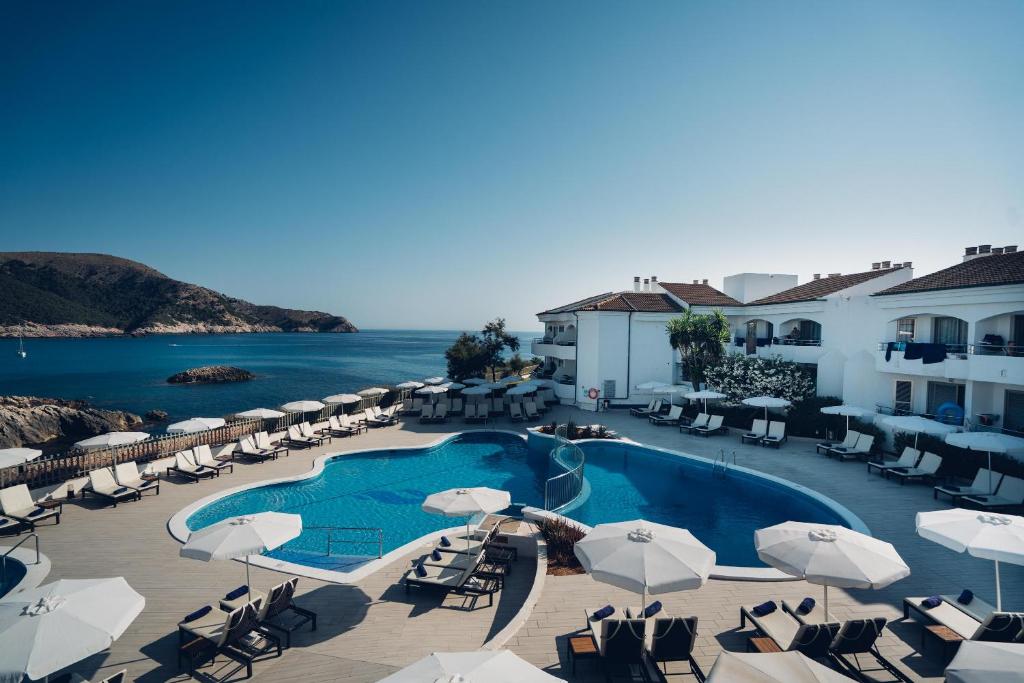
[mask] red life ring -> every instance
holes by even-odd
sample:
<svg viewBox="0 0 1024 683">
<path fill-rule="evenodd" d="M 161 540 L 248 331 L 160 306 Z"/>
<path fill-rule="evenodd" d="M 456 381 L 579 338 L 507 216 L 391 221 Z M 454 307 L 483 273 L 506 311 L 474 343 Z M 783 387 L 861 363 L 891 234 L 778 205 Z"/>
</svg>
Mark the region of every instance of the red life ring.
<svg viewBox="0 0 1024 683">
<path fill-rule="evenodd" d="M 595 400 L 599 397 L 600 393 L 597 388 L 590 388 L 587 395 L 590 399 Z"/>
</svg>

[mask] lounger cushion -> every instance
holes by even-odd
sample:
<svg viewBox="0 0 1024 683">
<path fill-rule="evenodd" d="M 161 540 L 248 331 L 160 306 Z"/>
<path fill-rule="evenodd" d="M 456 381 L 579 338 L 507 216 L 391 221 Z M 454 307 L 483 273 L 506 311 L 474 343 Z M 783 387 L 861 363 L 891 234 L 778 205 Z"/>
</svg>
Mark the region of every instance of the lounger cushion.
<svg viewBox="0 0 1024 683">
<path fill-rule="evenodd" d="M 933 608 L 937 607 L 942 603 L 941 598 L 937 595 L 931 596 L 921 601 L 921 606 L 928 608 Z"/>
<path fill-rule="evenodd" d="M 812 597 L 805 597 L 798 606 L 796 610 L 798 614 L 804 615 L 810 613 L 813 609 L 816 603 Z"/>
<path fill-rule="evenodd" d="M 592 619 L 599 621 L 611 616 L 615 612 L 615 608 L 611 605 L 607 605 L 595 611 L 592 615 Z"/>
<path fill-rule="evenodd" d="M 974 597 L 973 592 L 968 589 L 964 589 L 960 595 L 957 599 L 957 602 L 964 605 L 969 605 L 972 601 Z"/>
<path fill-rule="evenodd" d="M 765 616 L 773 612 L 778 608 L 774 601 L 769 600 L 761 604 L 754 606 L 751 611 L 755 615 L 759 617 Z"/>
<path fill-rule="evenodd" d="M 36 517 L 44 514 L 48 512 L 46 509 L 37 507 L 28 513 L 27 517 Z"/>
<path fill-rule="evenodd" d="M 659 601 L 655 601 L 646 607 L 643 612 L 643 618 L 649 618 L 653 616 L 662 610 L 662 603 Z"/>
<path fill-rule="evenodd" d="M 448 536 L 441 536 L 440 541 L 440 545 L 443 547 L 450 547 L 451 545 L 451 541 L 446 537 Z"/>
<path fill-rule="evenodd" d="M 241 597 L 249 592 L 249 587 L 246 585 L 242 585 L 237 588 L 227 593 L 224 597 L 224 599 L 229 601 L 234 600 Z"/>
<path fill-rule="evenodd" d="M 415 565 L 415 574 L 419 577 L 427 577 L 427 571 L 422 562 L 420 562 Z"/>
<path fill-rule="evenodd" d="M 442 558 L 440 551 L 436 549 L 434 549 L 430 555 L 431 559 L 432 559 L 436 561 L 440 561 Z"/>
<path fill-rule="evenodd" d="M 186 616 L 182 619 L 181 623 L 188 623 L 200 618 L 212 611 L 212 607 L 210 605 L 206 605 Z"/>
</svg>

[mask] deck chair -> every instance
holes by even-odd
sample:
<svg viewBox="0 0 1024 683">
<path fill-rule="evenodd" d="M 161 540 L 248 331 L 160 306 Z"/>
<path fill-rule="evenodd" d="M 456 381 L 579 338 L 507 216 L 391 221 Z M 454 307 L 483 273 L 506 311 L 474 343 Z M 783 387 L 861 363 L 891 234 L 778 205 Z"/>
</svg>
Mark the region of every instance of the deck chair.
<svg viewBox="0 0 1024 683">
<path fill-rule="evenodd" d="M 601 621 L 601 629 L 602 643 L 599 650 L 607 677 L 623 671 L 629 672 L 631 668 L 644 665 L 646 623 L 644 619 L 606 619 Z"/>
<path fill-rule="evenodd" d="M 658 400 L 652 398 L 646 408 L 638 407 L 630 409 L 630 415 L 634 416 L 645 417 L 657 412 L 655 406 Z"/>
<path fill-rule="evenodd" d="M 848 672 L 854 678 L 860 680 L 876 680 L 869 676 L 874 672 L 883 671 L 896 680 L 906 683 L 912 683 L 910 679 L 885 658 L 879 651 L 876 644 L 886 624 L 886 619 L 880 617 L 871 619 L 856 619 L 845 622 L 830 645 L 829 652 L 833 661 Z M 862 656 L 870 656 L 878 666 L 869 669 L 862 666 L 860 660 Z"/>
<path fill-rule="evenodd" d="M 219 476 L 219 471 L 210 469 L 196 464 L 193 458 L 191 449 L 188 451 L 180 451 L 175 454 L 175 464 L 167 468 L 167 473 L 177 475 L 191 480 L 197 483 L 200 479 L 208 477 Z"/>
<path fill-rule="evenodd" d="M 853 449 L 843 451 L 838 453 L 838 457 L 842 461 L 864 458 L 866 460 L 870 458 L 870 454 L 873 447 L 875 436 L 862 433 L 859 438 Z"/>
<path fill-rule="evenodd" d="M 337 416 L 331 416 L 328 421 L 331 436 L 341 436 L 343 437 L 357 435 L 360 429 L 353 427 L 343 426 Z"/>
<path fill-rule="evenodd" d="M 284 441 L 289 447 L 310 448 L 320 445 L 317 439 L 304 436 L 301 431 L 298 425 L 293 425 L 288 427 Z M 243 454 L 248 455 L 252 454 L 243 449 Z M 240 440 L 240 445 L 244 440 Z"/>
<path fill-rule="evenodd" d="M 322 434 L 313 429 L 309 422 L 302 422 L 299 426 L 299 431 L 301 436 L 307 439 L 316 441 L 317 446 L 322 445 L 325 440 L 330 442 L 330 437 Z"/>
<path fill-rule="evenodd" d="M 682 417 L 683 406 L 672 406 L 668 414 L 664 415 L 649 415 L 649 421 L 655 425 L 678 425 Z"/>
<path fill-rule="evenodd" d="M 795 606 L 784 599 L 781 603 L 782 609 L 792 616 L 802 624 L 822 624 L 829 623 L 838 626 L 839 622 L 826 613 L 822 604 L 816 601 L 810 610 L 802 610 L 799 603 Z"/>
<path fill-rule="evenodd" d="M 55 507 L 47 507 L 41 506 L 34 501 L 26 484 L 21 484 L 0 489 L 0 512 L 6 517 L 29 526 L 34 533 L 37 522 L 53 517 L 58 525 L 62 511 L 62 505 L 58 503 Z"/>
<path fill-rule="evenodd" d="M 783 442 L 787 441 L 786 428 L 786 423 L 779 421 L 770 421 L 768 427 L 768 433 L 761 440 L 762 446 L 772 446 L 779 448 Z"/>
<path fill-rule="evenodd" d="M 526 418 L 531 421 L 535 420 L 540 418 L 540 414 L 538 410 L 534 401 L 524 401 L 524 410 Z"/>
<path fill-rule="evenodd" d="M 700 413 L 688 424 L 680 424 L 679 427 L 680 432 L 685 431 L 692 433 L 694 429 L 701 427 L 706 427 L 709 421 L 711 416 L 705 413 Z"/>
<path fill-rule="evenodd" d="M 847 430 L 843 442 L 825 442 L 816 444 L 816 452 L 823 453 L 827 455 L 829 451 L 835 448 L 840 448 L 849 449 L 854 447 L 861 433 L 854 430 Z"/>
<path fill-rule="evenodd" d="M 696 616 L 686 617 L 671 617 L 662 610 L 653 616 L 646 618 L 645 633 L 645 649 L 652 660 L 662 665 L 663 671 L 667 674 L 667 662 L 686 661 L 697 680 L 703 680 L 704 674 L 693 657 L 693 652 L 696 642 L 698 620 Z M 628 618 L 634 618 L 632 610 L 627 608 L 625 612 Z"/>
<path fill-rule="evenodd" d="M 276 649 L 278 657 L 282 651 L 280 639 L 268 632 L 259 630 L 258 614 L 262 606 L 262 599 L 257 599 L 228 613 L 207 606 L 194 613 L 202 615 L 178 623 L 179 641 L 179 665 L 183 653 L 200 649 L 204 646 L 212 647 L 217 654 L 223 654 L 246 667 L 247 677 L 252 678 L 252 664 L 257 657 Z M 190 656 L 190 675 L 194 673 L 195 657 Z M 254 639 L 251 634 L 259 636 Z"/>
<path fill-rule="evenodd" d="M 136 491 L 141 495 L 144 491 L 152 491 L 159 496 L 159 476 L 153 479 L 143 479 L 138 469 L 137 465 L 133 462 L 126 462 L 115 465 L 114 471 L 117 482 L 120 486 L 127 487 Z M 210 448 L 206 446 L 207 450 Z"/>
<path fill-rule="evenodd" d="M 700 426 L 692 428 L 692 433 L 698 434 L 706 437 L 720 432 L 724 429 L 723 424 L 724 416 L 718 415 L 712 415 L 705 426 Z"/>
<path fill-rule="evenodd" d="M 885 476 L 887 472 L 896 469 L 907 469 L 915 467 L 919 461 L 921 456 L 921 451 L 908 446 L 904 448 L 902 453 L 898 460 L 893 463 L 875 462 L 869 461 L 867 464 L 867 470 L 869 474 L 874 470 Z"/>
<path fill-rule="evenodd" d="M 462 570 L 424 565 L 416 565 L 403 575 L 402 580 L 407 594 L 411 588 L 431 590 L 443 593 L 453 593 L 475 597 L 488 596 L 488 605 L 493 607 L 493 596 L 500 588 L 501 584 L 498 580 L 474 575 L 473 569 Z M 423 576 L 417 571 L 417 567 L 422 567 Z"/>
<path fill-rule="evenodd" d="M 534 399 L 534 403 L 538 411 L 543 414 L 549 410 L 548 406 L 545 404 L 549 401 L 553 403 L 556 402 L 552 394 L 551 398 L 547 398 L 545 395 L 545 391 L 551 391 L 549 390 L 538 390 Z"/>
<path fill-rule="evenodd" d="M 748 441 L 758 442 L 767 435 L 768 421 L 764 419 L 754 419 L 750 430 L 741 436 L 741 443 L 744 443 Z"/>
<path fill-rule="evenodd" d="M 197 465 L 209 468 L 218 471 L 227 471 L 233 473 L 233 463 L 216 459 L 213 455 L 209 445 L 204 444 L 198 446 L 193 449 L 193 459 Z"/>
<path fill-rule="evenodd" d="M 109 502 L 116 508 L 118 503 L 141 499 L 141 494 L 138 490 L 118 484 L 110 468 L 101 468 L 89 472 L 90 485 L 83 490 L 83 492 L 99 497 Z"/>
<path fill-rule="evenodd" d="M 428 422 L 432 420 L 434 416 L 434 406 L 431 404 L 426 404 L 421 407 L 421 409 L 419 417 L 419 421 L 422 423 Z"/>
<path fill-rule="evenodd" d="M 1008 507 L 1015 507 L 1024 505 L 1024 480 L 1007 475 L 1002 480 L 999 487 L 994 495 L 981 496 L 977 495 L 962 496 L 961 501 L 985 509 L 996 509 Z"/>
<path fill-rule="evenodd" d="M 248 435 L 239 438 L 238 442 L 232 452 L 232 456 L 238 456 L 243 458 L 261 463 L 267 460 L 276 459 L 277 455 L 275 451 L 261 448 L 257 446 L 252 436 Z M 295 430 L 296 438 L 301 438 L 296 427 L 292 427 L 288 430 Z M 290 435 L 285 441 L 290 441 Z"/>
<path fill-rule="evenodd" d="M 279 444 L 275 445 L 271 440 L 267 431 L 261 431 L 256 433 L 253 439 L 254 444 L 258 449 L 275 457 L 283 453 L 286 457 L 290 455 L 290 451 L 286 446 Z"/>
<path fill-rule="evenodd" d="M 25 529 L 27 525 L 20 521 L 4 516 L 0 516 L 0 534 L 15 532 L 19 537 L 21 532 Z"/>
<path fill-rule="evenodd" d="M 461 397 L 457 397 L 452 399 L 451 414 L 461 414 L 463 410 L 464 406 L 464 401 Z"/>
<path fill-rule="evenodd" d="M 402 400 L 400 411 L 403 414 L 412 414 L 413 410 L 413 398 L 407 398 Z"/>
<path fill-rule="evenodd" d="M 295 605 L 293 599 L 298 580 L 298 576 L 290 579 L 272 587 L 266 595 L 259 591 L 252 591 L 252 601 L 261 600 L 261 607 L 257 613 L 257 620 L 260 626 L 267 627 L 283 633 L 285 637 L 285 648 L 291 647 L 291 634 L 306 623 L 311 623 L 311 631 L 317 631 L 317 615 L 313 612 Z M 242 606 L 249 601 L 248 593 L 234 600 L 221 599 L 220 610 L 229 612 Z M 295 617 L 290 619 L 286 618 L 289 613 Z"/>
<path fill-rule="evenodd" d="M 442 402 L 437 405 L 435 408 L 433 422 L 444 423 L 448 421 L 448 403 Z"/>
<path fill-rule="evenodd" d="M 419 412 L 422 408 L 424 404 L 424 399 L 417 397 L 413 399 L 410 414 L 415 414 Z"/>
<path fill-rule="evenodd" d="M 463 413 L 464 421 L 468 423 L 477 420 L 477 407 L 476 403 L 469 402 L 471 403 L 466 403 Z"/>
<path fill-rule="evenodd" d="M 973 482 L 967 487 L 951 486 L 935 486 L 933 490 L 933 499 L 937 499 L 939 493 L 949 496 L 955 505 L 963 496 L 972 495 L 984 496 L 998 493 L 1003 476 L 1000 472 L 991 471 L 987 468 L 979 468 L 976 473 Z"/>
<path fill-rule="evenodd" d="M 515 422 L 519 422 L 523 421 L 524 417 L 522 410 L 521 404 L 518 402 L 512 402 L 509 406 L 509 414 L 511 421 Z"/>
<path fill-rule="evenodd" d="M 495 414 L 501 416 L 505 411 L 505 402 L 503 398 L 499 397 L 493 397 L 491 400 L 491 404 L 490 411 Z"/>
<path fill-rule="evenodd" d="M 896 470 L 891 470 L 889 473 L 898 478 L 902 486 L 908 481 L 933 479 L 942 464 L 942 459 L 937 455 L 929 452 L 925 452 L 920 462 L 916 467 Z"/>
<path fill-rule="evenodd" d="M 971 614 L 955 603 L 944 599 L 935 607 L 926 607 L 921 603 L 926 599 L 921 597 L 909 597 L 904 600 L 904 614 L 907 615 L 911 609 L 921 615 L 925 620 L 948 628 L 965 640 L 1012 643 L 1020 640 L 1024 631 L 1024 613 L 992 611 L 979 620 L 980 614 Z"/>
<path fill-rule="evenodd" d="M 834 623 L 816 624 L 803 624 L 792 615 L 781 609 L 777 609 L 766 615 L 758 617 L 753 612 L 753 607 L 740 607 L 740 627 L 743 628 L 749 620 L 758 632 L 774 641 L 782 651 L 795 650 L 812 659 L 823 659 L 829 657 L 829 648 L 839 629 L 839 625 Z"/>
<path fill-rule="evenodd" d="M 366 425 L 362 422 L 350 415 L 346 414 L 342 414 L 337 418 L 342 428 L 347 428 L 355 430 L 356 434 L 366 431 Z"/>
</svg>

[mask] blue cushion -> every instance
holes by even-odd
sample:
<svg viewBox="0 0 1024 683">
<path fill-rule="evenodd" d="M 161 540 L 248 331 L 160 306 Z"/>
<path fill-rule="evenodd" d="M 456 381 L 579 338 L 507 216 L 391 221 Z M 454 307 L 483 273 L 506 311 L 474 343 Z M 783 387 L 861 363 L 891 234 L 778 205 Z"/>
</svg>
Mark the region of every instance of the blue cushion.
<svg viewBox="0 0 1024 683">
<path fill-rule="evenodd" d="M 249 588 L 247 585 L 243 585 L 227 593 L 224 598 L 225 600 L 230 601 L 234 600 L 241 597 L 249 593 Z"/>
<path fill-rule="evenodd" d="M 427 572 L 422 562 L 415 564 L 415 574 L 419 577 L 423 577 L 427 576 Z"/>
<path fill-rule="evenodd" d="M 445 536 L 441 536 L 440 541 L 440 545 L 443 547 L 450 547 L 451 545 L 451 541 Z"/>
<path fill-rule="evenodd" d="M 440 551 L 436 549 L 435 548 L 431 554 L 431 558 L 435 561 L 439 561 L 442 559 Z"/>
<path fill-rule="evenodd" d="M 798 606 L 797 611 L 800 615 L 805 615 L 812 611 L 816 603 L 814 599 L 810 597 L 805 597 Z"/>
<path fill-rule="evenodd" d="M 659 601 L 655 601 L 646 607 L 643 612 L 643 618 L 648 618 L 653 616 L 662 610 L 662 603 Z"/>
<path fill-rule="evenodd" d="M 48 511 L 43 508 L 36 508 L 31 512 L 29 513 L 28 517 L 33 517 L 41 515 Z"/>
<path fill-rule="evenodd" d="M 965 589 L 960 595 L 957 599 L 958 603 L 966 605 L 970 604 L 974 596 L 972 591 Z"/>
<path fill-rule="evenodd" d="M 597 610 L 592 614 L 592 618 L 596 620 L 602 620 L 610 616 L 615 612 L 615 608 L 610 605 L 607 605 Z"/>
<path fill-rule="evenodd" d="M 939 606 L 942 602 L 940 596 L 932 596 L 923 600 L 921 604 L 927 608 L 933 608 Z"/>
<path fill-rule="evenodd" d="M 765 616 L 773 612 L 778 608 L 775 602 L 769 600 L 752 608 L 753 615 L 760 617 Z"/>
<path fill-rule="evenodd" d="M 187 623 L 195 620 L 209 613 L 212 609 L 211 605 L 206 605 L 183 618 L 181 623 Z"/>
<path fill-rule="evenodd" d="M 125 493 L 129 491 L 129 488 L 127 487 L 122 486 L 114 490 L 113 493 L 115 495 L 119 495 Z"/>
</svg>

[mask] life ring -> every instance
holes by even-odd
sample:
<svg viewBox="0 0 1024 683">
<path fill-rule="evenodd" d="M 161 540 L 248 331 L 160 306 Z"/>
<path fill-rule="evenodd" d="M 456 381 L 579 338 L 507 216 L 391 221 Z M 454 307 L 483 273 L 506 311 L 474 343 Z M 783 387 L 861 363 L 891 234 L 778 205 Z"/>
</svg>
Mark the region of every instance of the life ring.
<svg viewBox="0 0 1024 683">
<path fill-rule="evenodd" d="M 957 425 L 962 424 L 965 415 L 964 408 L 953 402 L 946 402 L 937 407 L 935 416 L 938 422 L 946 424 Z"/>
<path fill-rule="evenodd" d="M 587 396 L 592 400 L 596 400 L 599 397 L 600 393 L 598 389 L 593 387 L 588 390 Z"/>
</svg>

